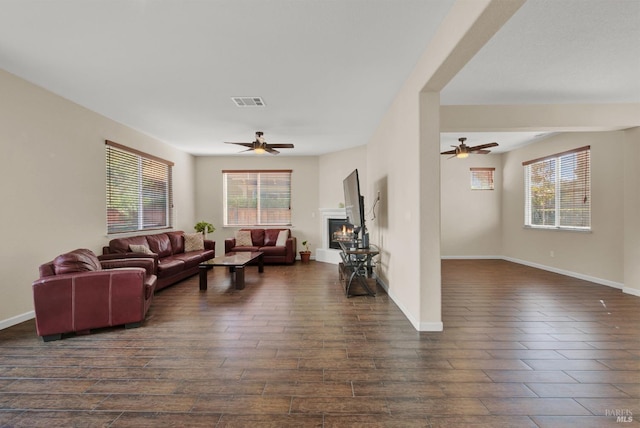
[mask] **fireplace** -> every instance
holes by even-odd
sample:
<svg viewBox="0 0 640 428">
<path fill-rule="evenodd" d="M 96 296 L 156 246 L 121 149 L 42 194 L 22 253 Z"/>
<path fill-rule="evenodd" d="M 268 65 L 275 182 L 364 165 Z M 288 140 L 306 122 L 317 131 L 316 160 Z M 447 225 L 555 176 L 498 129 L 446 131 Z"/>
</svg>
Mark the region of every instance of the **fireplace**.
<svg viewBox="0 0 640 428">
<path fill-rule="evenodd" d="M 347 222 L 345 217 L 341 219 L 333 218 L 328 218 L 327 221 L 328 222 L 327 229 L 328 234 L 327 238 L 329 243 L 329 248 L 334 249 L 340 249 L 339 241 L 348 242 L 353 241 L 353 225 Z"/>
<path fill-rule="evenodd" d="M 322 208 L 319 210 L 321 216 L 320 223 L 322 230 L 322 245 L 316 248 L 316 261 L 337 264 L 341 261 L 339 245 L 337 247 L 331 246 L 332 236 L 329 231 L 329 219 L 336 219 L 341 221 L 341 224 L 344 223 L 347 216 L 345 208 Z"/>
</svg>

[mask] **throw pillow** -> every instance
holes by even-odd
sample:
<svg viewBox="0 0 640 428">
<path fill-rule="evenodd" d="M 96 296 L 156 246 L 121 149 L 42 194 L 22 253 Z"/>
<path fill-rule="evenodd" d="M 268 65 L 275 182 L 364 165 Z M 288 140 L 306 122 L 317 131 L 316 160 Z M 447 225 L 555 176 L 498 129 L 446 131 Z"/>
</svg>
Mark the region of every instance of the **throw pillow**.
<svg viewBox="0 0 640 428">
<path fill-rule="evenodd" d="M 185 248 L 185 252 L 204 250 L 204 239 L 202 233 L 185 233 L 184 236 Z"/>
<path fill-rule="evenodd" d="M 130 244 L 129 247 L 130 251 L 136 253 L 141 253 L 151 255 L 155 254 L 146 246 L 144 245 L 136 245 Z"/>
<path fill-rule="evenodd" d="M 253 246 L 252 240 L 251 237 L 251 232 L 249 231 L 245 231 L 239 230 L 241 231 L 236 231 L 235 236 L 236 241 L 235 245 L 239 247 L 242 247 Z"/>
<path fill-rule="evenodd" d="M 283 230 L 279 232 L 277 240 L 275 245 L 278 246 L 286 246 L 286 242 L 289 237 L 289 230 Z"/>
</svg>

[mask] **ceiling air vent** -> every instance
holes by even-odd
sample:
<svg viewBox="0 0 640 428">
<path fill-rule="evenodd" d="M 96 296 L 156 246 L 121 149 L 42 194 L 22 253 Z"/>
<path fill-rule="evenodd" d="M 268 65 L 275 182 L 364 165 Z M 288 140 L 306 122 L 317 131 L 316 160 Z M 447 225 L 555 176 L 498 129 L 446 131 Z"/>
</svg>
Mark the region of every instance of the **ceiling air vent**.
<svg viewBox="0 0 640 428">
<path fill-rule="evenodd" d="M 233 102 L 239 107 L 264 107 L 265 103 L 261 97 L 232 97 Z"/>
</svg>

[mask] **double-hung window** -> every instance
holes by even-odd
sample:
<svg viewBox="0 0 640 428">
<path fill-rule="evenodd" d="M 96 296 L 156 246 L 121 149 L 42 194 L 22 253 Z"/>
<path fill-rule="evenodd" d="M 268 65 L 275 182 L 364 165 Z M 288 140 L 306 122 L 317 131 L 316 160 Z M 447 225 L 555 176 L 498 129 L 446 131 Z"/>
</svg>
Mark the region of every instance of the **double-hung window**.
<svg viewBox="0 0 640 428">
<path fill-rule="evenodd" d="M 590 230 L 591 208 L 590 146 L 580 148 L 533 160 L 523 162 L 525 177 L 525 226 L 538 228 L 561 229 Z"/>
<path fill-rule="evenodd" d="M 223 175 L 224 226 L 291 226 L 291 170 L 224 170 Z"/>
<path fill-rule="evenodd" d="M 482 168 L 478 167 L 470 167 L 471 190 L 494 190 L 494 176 L 495 168 L 491 167 Z"/>
<path fill-rule="evenodd" d="M 110 234 L 114 233 L 131 232 L 172 227 L 172 169 L 173 163 L 110 141 L 106 141 L 106 179 L 107 231 Z"/>
</svg>

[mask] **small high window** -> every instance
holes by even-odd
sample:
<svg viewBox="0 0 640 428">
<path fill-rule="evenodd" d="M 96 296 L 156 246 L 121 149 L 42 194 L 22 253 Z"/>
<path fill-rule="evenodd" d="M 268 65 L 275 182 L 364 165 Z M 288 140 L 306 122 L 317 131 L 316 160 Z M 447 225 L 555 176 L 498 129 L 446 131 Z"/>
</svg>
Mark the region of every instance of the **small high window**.
<svg viewBox="0 0 640 428">
<path fill-rule="evenodd" d="M 494 174 L 495 168 L 470 168 L 471 188 L 473 190 L 494 190 Z"/>
</svg>

